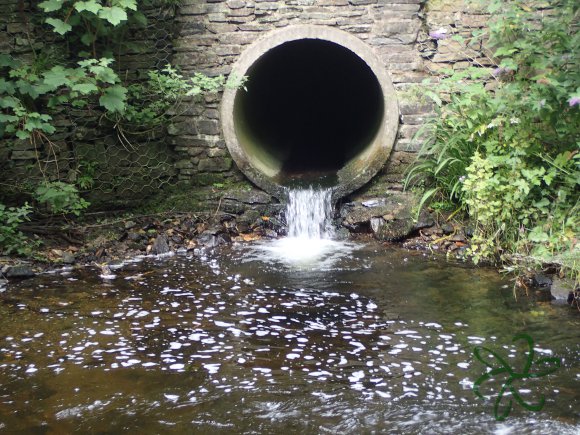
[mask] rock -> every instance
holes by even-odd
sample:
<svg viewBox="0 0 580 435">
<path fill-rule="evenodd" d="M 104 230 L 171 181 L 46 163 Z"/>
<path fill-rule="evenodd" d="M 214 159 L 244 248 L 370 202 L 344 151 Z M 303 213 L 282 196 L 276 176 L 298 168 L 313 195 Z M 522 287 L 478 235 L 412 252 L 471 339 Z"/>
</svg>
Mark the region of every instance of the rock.
<svg viewBox="0 0 580 435">
<path fill-rule="evenodd" d="M 151 253 L 157 255 L 164 254 L 170 251 L 167 238 L 165 235 L 162 234 L 157 237 L 153 243 L 152 250 L 151 248 Z"/>
<path fill-rule="evenodd" d="M 9 267 L 5 273 L 6 278 L 19 279 L 30 278 L 36 275 L 34 271 L 32 270 L 30 266 L 26 265 L 15 265 Z"/>
<path fill-rule="evenodd" d="M 182 244 L 183 242 L 183 238 L 182 236 L 178 234 L 173 234 L 171 238 L 172 242 L 178 245 Z"/>
<path fill-rule="evenodd" d="M 231 237 L 226 233 L 222 233 L 217 236 L 217 244 L 220 245 L 227 245 L 232 243 Z"/>
<path fill-rule="evenodd" d="M 221 209 L 227 213 L 240 214 L 244 212 L 247 206 L 244 204 L 235 200 L 227 199 L 223 199 L 221 205 Z"/>
<path fill-rule="evenodd" d="M 206 230 L 199 236 L 198 240 L 199 244 L 207 248 L 213 248 L 219 245 L 218 240 L 216 236 L 210 231 Z"/>
<path fill-rule="evenodd" d="M 271 229 L 265 229 L 263 232 L 263 236 L 265 237 L 274 239 L 278 237 L 278 233 L 275 231 Z"/>
<path fill-rule="evenodd" d="M 451 234 L 455 231 L 453 225 L 449 224 L 450 223 L 446 223 L 442 225 L 441 228 L 444 234 L 447 235 Z"/>
<path fill-rule="evenodd" d="M 449 240 L 453 242 L 465 243 L 467 242 L 466 238 L 463 233 L 464 232 L 460 230 L 455 233 Z"/>
<path fill-rule="evenodd" d="M 238 221 L 237 224 L 236 228 L 239 234 L 240 233 L 246 233 L 250 231 L 250 224 L 249 226 L 248 222 L 242 221 Z"/>
<path fill-rule="evenodd" d="M 133 221 L 126 221 L 124 227 L 127 231 L 128 230 L 135 227 L 137 224 Z"/>
<path fill-rule="evenodd" d="M 237 219 L 238 223 L 238 224 L 246 222 L 249 226 L 251 226 L 257 221 L 260 219 L 260 214 L 258 211 L 254 210 L 247 210 Z"/>
<path fill-rule="evenodd" d="M 573 282 L 571 281 L 561 279 L 555 276 L 551 287 L 551 292 L 553 296 L 557 299 L 561 301 L 566 301 L 570 293 L 574 294 L 574 289 Z"/>
<path fill-rule="evenodd" d="M 128 232 L 127 234 L 127 238 L 131 241 L 136 242 L 141 240 L 143 236 L 142 234 L 135 232 Z"/>
<path fill-rule="evenodd" d="M 210 227 L 205 231 L 203 232 L 208 232 L 213 235 L 217 235 L 224 232 L 224 229 L 222 225 L 213 225 Z"/>
<path fill-rule="evenodd" d="M 62 255 L 62 260 L 64 264 L 68 264 L 70 265 L 75 263 L 76 260 L 75 255 L 69 252 L 64 252 Z"/>
<path fill-rule="evenodd" d="M 268 194 L 264 192 L 254 190 L 250 191 L 240 190 L 230 191 L 224 195 L 224 199 L 228 199 L 234 201 L 240 202 L 246 204 L 253 205 L 257 204 L 264 205 L 270 204 L 272 197 Z"/>
<path fill-rule="evenodd" d="M 406 193 L 396 193 L 384 198 L 377 198 L 369 199 L 359 203 L 353 203 L 345 204 L 341 210 L 341 216 L 344 217 L 342 225 L 352 231 L 359 232 L 370 230 L 378 240 L 394 240 L 403 238 L 409 235 L 414 229 L 415 225 L 412 214 L 412 210 L 416 203 L 416 199 L 414 195 Z"/>
<path fill-rule="evenodd" d="M 435 225 L 435 221 L 431 215 L 427 210 L 423 209 L 420 214 L 418 219 L 414 226 L 414 230 L 420 230 L 425 228 L 429 228 Z"/>
<path fill-rule="evenodd" d="M 550 288 L 552 284 L 552 279 L 548 276 L 541 273 L 538 273 L 534 275 L 533 280 L 534 286 L 540 288 Z"/>
</svg>

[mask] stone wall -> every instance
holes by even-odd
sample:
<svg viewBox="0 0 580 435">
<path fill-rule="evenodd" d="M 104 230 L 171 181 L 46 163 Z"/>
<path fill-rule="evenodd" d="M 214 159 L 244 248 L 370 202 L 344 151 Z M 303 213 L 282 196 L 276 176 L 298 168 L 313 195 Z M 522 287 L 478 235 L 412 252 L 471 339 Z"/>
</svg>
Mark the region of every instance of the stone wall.
<svg viewBox="0 0 580 435">
<path fill-rule="evenodd" d="M 113 124 L 107 122 L 97 110 L 82 110 L 66 107 L 58 113 L 51 113 L 58 132 L 49 137 L 50 141 L 33 141 L 10 138 L 0 139 L 0 200 L 20 202 L 24 193 L 31 192 L 40 180 L 78 182 L 79 177 L 90 176 L 93 180 L 93 190 L 87 194 L 93 205 L 99 203 L 108 208 L 137 202 L 161 187 L 176 182 L 175 156 L 171 145 L 167 144 L 166 129 L 154 129 L 146 134 L 132 135 L 128 132 L 119 133 Z M 51 57 L 66 58 L 67 49 L 76 50 L 66 46 L 64 40 L 41 23 L 37 2 L 22 0 L 0 0 L 0 53 L 7 54 L 26 63 L 43 62 L 50 64 Z M 172 46 L 175 8 L 152 4 L 148 9 L 142 11 L 148 17 L 148 25 L 144 28 L 129 29 L 124 37 L 126 47 L 113 66 L 122 78 L 131 81 L 145 77 L 148 70 L 160 68 L 172 61 L 173 50 Z"/>
<path fill-rule="evenodd" d="M 452 39 L 434 40 L 429 33 L 443 28 L 450 34 L 469 35 L 472 31 L 485 25 L 488 16 L 458 0 L 183 0 L 175 13 L 151 13 L 148 30 L 130 33 L 128 37 L 141 43 L 142 49 L 125 53 L 122 67 L 129 72 L 128 77 L 138 77 L 140 72 L 170 61 L 188 75 L 198 71 L 213 75 L 228 74 L 237 58 L 248 45 L 271 30 L 297 24 L 310 24 L 334 27 L 351 33 L 369 45 L 384 63 L 397 91 L 400 114 L 400 124 L 396 143 L 389 160 L 369 188 L 398 190 L 406 167 L 415 157 L 421 144 L 411 140 L 419 128 L 434 112 L 426 99 L 413 90 L 413 86 L 429 77 L 437 77 L 443 67 L 464 68 L 473 63 L 488 65 L 482 46 L 463 47 Z M 89 150 L 92 158 L 101 159 L 104 165 L 121 164 L 122 168 L 111 171 L 124 177 L 138 171 L 144 161 L 163 160 L 158 170 L 165 179 L 195 185 L 209 185 L 226 181 L 247 182 L 228 154 L 221 132 L 219 115 L 220 95 L 209 95 L 202 101 L 187 101 L 176 111 L 178 115 L 165 132 L 159 132 L 143 141 L 140 151 L 122 159 L 104 159 L 118 143 L 115 136 L 97 131 L 91 122 L 80 125 L 64 115 L 58 122 L 69 123 L 68 136 L 56 138 L 53 159 L 60 163 L 59 168 L 69 168 L 64 177 L 70 178 L 78 168 L 70 163 L 78 160 L 74 150 Z M 38 32 L 26 18 L 34 8 L 26 0 L 0 0 L 0 50 L 30 59 L 33 49 L 42 49 L 50 32 Z M 34 163 L 38 150 L 30 143 L 2 140 L 0 144 L 0 177 L 14 179 L 25 176 Z M 147 178 L 160 175 L 145 171 L 142 184 L 147 185 Z M 140 155 L 152 149 L 156 151 L 148 160 Z"/>
<path fill-rule="evenodd" d="M 482 61 L 481 47 L 471 47 L 467 50 L 451 39 L 437 40 L 430 37 L 428 33 L 444 28 L 450 34 L 468 35 L 473 29 L 485 26 L 486 16 L 459 0 L 292 0 L 288 1 L 266 0 L 212 0 L 204 1 L 184 0 L 176 16 L 175 63 L 187 72 L 200 71 L 211 75 L 228 74 L 240 53 L 259 37 L 277 28 L 299 24 L 310 24 L 335 27 L 353 34 L 368 44 L 382 60 L 397 90 L 400 113 L 400 125 L 396 143 L 389 160 L 375 181 L 381 188 L 400 189 L 404 170 L 415 157 L 420 145 L 413 137 L 420 127 L 433 113 L 432 106 L 411 87 L 447 67 L 463 68 L 475 61 Z M 171 128 L 172 141 L 180 157 L 178 164 L 180 180 L 195 180 L 201 173 L 205 178 L 208 173 L 216 176 L 240 180 L 244 178 L 232 163 L 221 135 L 219 115 L 219 97 L 209 97 L 201 104 L 192 104 L 187 112 Z"/>
</svg>

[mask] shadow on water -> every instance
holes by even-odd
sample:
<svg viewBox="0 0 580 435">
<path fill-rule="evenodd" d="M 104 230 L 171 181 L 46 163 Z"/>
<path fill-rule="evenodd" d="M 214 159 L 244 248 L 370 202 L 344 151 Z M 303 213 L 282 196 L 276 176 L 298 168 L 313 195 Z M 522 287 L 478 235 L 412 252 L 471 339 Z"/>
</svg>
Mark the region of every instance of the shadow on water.
<svg viewBox="0 0 580 435">
<path fill-rule="evenodd" d="M 340 244 L 312 263 L 293 263 L 273 254 L 272 246 L 244 245 L 223 248 L 213 253 L 146 259 L 123 266 L 113 279 L 101 279 L 97 270 L 85 269 L 45 275 L 9 286 L 0 296 L 0 433 L 121 433 L 131 431 L 139 433 L 419 433 L 577 433 L 580 422 L 578 316 L 565 305 L 513 301 L 511 284 L 492 270 L 429 258 L 421 253 L 387 249 L 375 244 Z M 521 331 L 533 335 L 537 354 L 561 357 L 562 367 L 548 378 L 528 379 L 519 392 L 531 403 L 544 394 L 547 403 L 541 412 L 532 412 L 516 405 L 505 422 L 497 422 L 493 415 L 493 390 L 486 401 L 476 398 L 471 385 L 486 369 L 471 356 L 474 346 L 484 345 L 503 353 L 514 366 L 522 363 L 522 349 L 510 340 Z"/>
</svg>

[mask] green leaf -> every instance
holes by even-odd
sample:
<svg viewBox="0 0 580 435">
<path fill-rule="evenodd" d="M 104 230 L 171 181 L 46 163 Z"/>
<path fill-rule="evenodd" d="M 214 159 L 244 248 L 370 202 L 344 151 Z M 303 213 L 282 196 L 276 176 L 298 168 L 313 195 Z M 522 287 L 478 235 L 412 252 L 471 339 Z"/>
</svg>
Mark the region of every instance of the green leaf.
<svg viewBox="0 0 580 435">
<path fill-rule="evenodd" d="M 4 67 L 15 68 L 18 66 L 18 62 L 11 56 L 7 54 L 0 54 L 0 67 Z"/>
<path fill-rule="evenodd" d="M 18 138 L 22 140 L 29 139 L 30 137 L 30 133 L 22 130 L 19 130 L 15 133 Z"/>
<path fill-rule="evenodd" d="M 99 103 L 107 110 L 114 113 L 117 112 L 122 113 L 125 109 L 125 105 L 127 89 L 125 87 L 117 85 L 107 88 L 104 93 L 99 99 Z"/>
<path fill-rule="evenodd" d="M 427 96 L 431 98 L 437 105 L 437 106 L 441 106 L 442 105 L 442 101 L 438 95 L 434 92 L 428 91 L 424 94 Z"/>
<path fill-rule="evenodd" d="M 86 1 L 78 1 L 74 4 L 74 8 L 79 12 L 87 11 L 92 13 L 96 15 L 96 14 L 100 13 L 98 12 L 103 9 L 103 6 L 95 1 L 96 0 L 90 0 Z"/>
<path fill-rule="evenodd" d="M 110 23 L 115 26 L 119 24 L 123 21 L 127 20 L 127 13 L 122 9 L 116 6 L 111 7 L 104 7 L 99 11 L 98 16 L 103 19 L 104 19 Z"/>
<path fill-rule="evenodd" d="M 23 95 L 28 95 L 34 99 L 38 97 L 39 93 L 37 87 L 32 83 L 25 80 L 19 80 L 15 83 L 19 93 Z"/>
<path fill-rule="evenodd" d="M 52 12 L 60 10 L 63 6 L 64 0 L 46 0 L 37 5 L 45 12 Z"/>
<path fill-rule="evenodd" d="M 51 25 L 55 28 L 53 30 L 57 33 L 61 35 L 63 35 L 72 30 L 72 26 L 69 24 L 59 19 L 55 18 L 48 18 L 45 20 L 47 24 Z"/>
<path fill-rule="evenodd" d="M 148 21 L 146 17 L 142 12 L 138 11 L 136 11 L 133 15 L 132 13 L 132 18 L 139 26 L 144 27 L 147 25 Z"/>
<path fill-rule="evenodd" d="M 48 86 L 52 88 L 53 90 L 61 86 L 69 86 L 71 82 L 67 75 L 67 73 L 70 71 L 59 65 L 57 65 L 50 70 L 45 73 L 43 83 Z"/>
<path fill-rule="evenodd" d="M 14 97 L 5 97 L 0 99 L 0 108 L 13 108 L 21 106 L 21 104 L 20 100 Z"/>
<path fill-rule="evenodd" d="M 17 122 L 19 119 L 17 116 L 11 115 L 0 114 L 0 124 Z"/>
<path fill-rule="evenodd" d="M 88 32 L 87 32 L 83 34 L 80 39 L 83 44 L 90 47 L 95 40 L 95 35 L 92 34 Z"/>
<path fill-rule="evenodd" d="M 88 94 L 98 91 L 98 90 L 97 86 L 91 83 L 81 83 L 73 85 L 72 88 L 73 91 L 77 91 L 81 94 L 87 95 Z"/>
<path fill-rule="evenodd" d="M 11 95 L 13 95 L 15 91 L 15 87 L 13 82 L 12 81 L 8 81 L 3 78 L 0 78 L 0 93 Z"/>
<path fill-rule="evenodd" d="M 112 5 L 117 5 L 124 9 L 129 9 L 135 11 L 137 10 L 137 7 L 136 0 L 114 0 Z"/>
<path fill-rule="evenodd" d="M 105 67 L 101 67 L 101 71 L 100 69 L 95 75 L 97 79 L 103 82 L 111 84 L 115 84 L 115 83 L 119 82 L 119 78 L 117 74 L 111 68 Z"/>
</svg>

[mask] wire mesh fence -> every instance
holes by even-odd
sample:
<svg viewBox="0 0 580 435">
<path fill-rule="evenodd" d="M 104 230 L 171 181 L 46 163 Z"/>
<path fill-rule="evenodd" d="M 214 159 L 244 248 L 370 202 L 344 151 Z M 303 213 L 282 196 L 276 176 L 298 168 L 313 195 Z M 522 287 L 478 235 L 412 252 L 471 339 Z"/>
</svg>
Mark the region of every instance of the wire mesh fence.
<svg viewBox="0 0 580 435">
<path fill-rule="evenodd" d="M 81 110 L 65 105 L 57 113 L 50 113 L 57 131 L 49 137 L 30 140 L 19 140 L 11 138 L 0 139 L 0 186 L 3 193 L 10 191 L 13 198 L 24 192 L 29 192 L 37 180 L 63 181 L 72 183 L 91 198 L 98 198 L 101 203 L 137 200 L 176 182 L 175 155 L 166 137 L 166 126 L 162 125 L 146 128 L 137 125 L 127 129 L 108 119 L 98 109 L 89 105 Z M 122 49 L 115 53 L 114 67 L 126 85 L 146 80 L 148 71 L 161 69 L 171 63 L 173 50 L 172 43 L 176 5 L 171 2 L 156 0 L 141 10 L 147 18 L 146 25 L 136 28 L 129 27 L 126 32 Z M 1 51 L 10 54 L 25 62 L 38 62 L 41 56 L 50 57 L 52 52 L 48 47 L 54 45 L 54 53 L 63 48 L 62 40 L 51 44 L 53 34 L 33 19 L 37 11 L 36 5 L 18 0 L 0 0 L 9 3 L 9 13 L 0 22 L 4 34 L 0 42 Z"/>
</svg>

